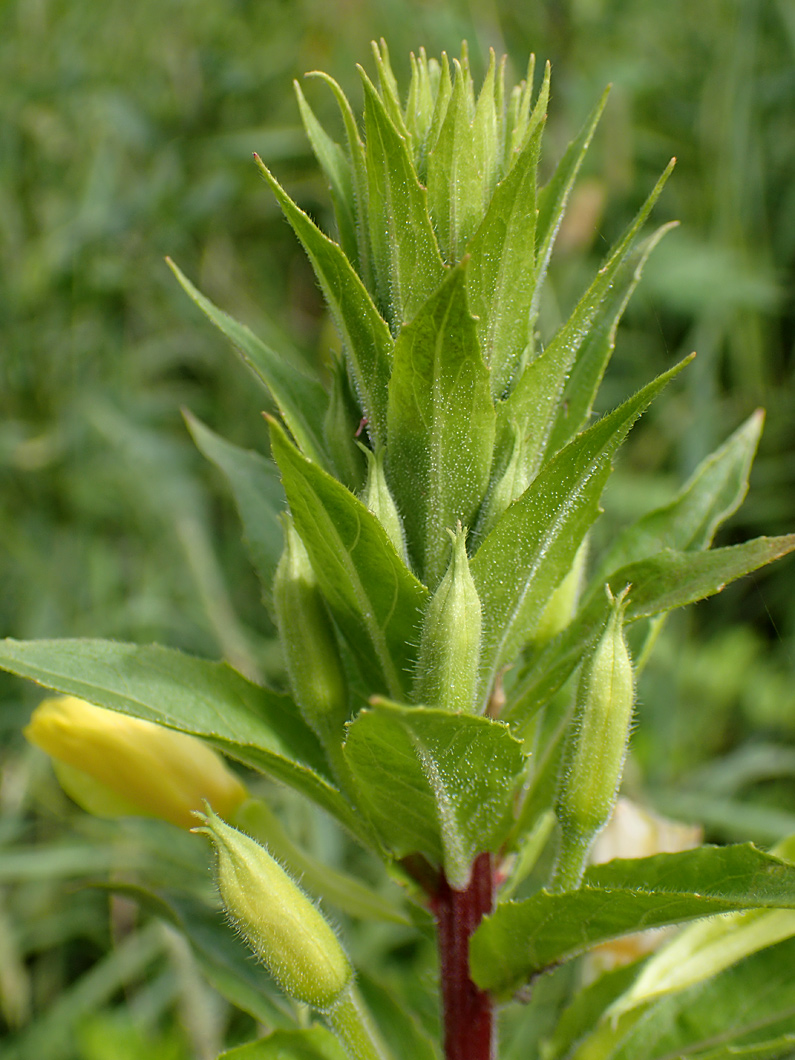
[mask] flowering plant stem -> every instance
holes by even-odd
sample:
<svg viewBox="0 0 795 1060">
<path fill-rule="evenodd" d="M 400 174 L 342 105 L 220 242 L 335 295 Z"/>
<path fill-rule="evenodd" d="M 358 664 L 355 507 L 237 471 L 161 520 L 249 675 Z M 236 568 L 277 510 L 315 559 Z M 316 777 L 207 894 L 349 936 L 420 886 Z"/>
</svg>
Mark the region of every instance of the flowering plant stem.
<svg viewBox="0 0 795 1060">
<path fill-rule="evenodd" d="M 391 1060 L 391 1055 L 373 1024 L 369 1014 L 355 986 L 351 986 L 325 1014 L 328 1022 L 354 1060 Z"/>
<path fill-rule="evenodd" d="M 454 890 L 443 876 L 431 903 L 438 925 L 438 943 L 440 966 L 445 1058 L 449 1060 L 494 1060 L 496 1046 L 494 1004 L 491 997 L 472 982 L 469 969 L 469 946 L 470 938 L 485 916 L 492 911 L 494 900 L 494 886 L 491 854 L 483 853 L 476 858 L 468 886 L 462 890 Z"/>
</svg>

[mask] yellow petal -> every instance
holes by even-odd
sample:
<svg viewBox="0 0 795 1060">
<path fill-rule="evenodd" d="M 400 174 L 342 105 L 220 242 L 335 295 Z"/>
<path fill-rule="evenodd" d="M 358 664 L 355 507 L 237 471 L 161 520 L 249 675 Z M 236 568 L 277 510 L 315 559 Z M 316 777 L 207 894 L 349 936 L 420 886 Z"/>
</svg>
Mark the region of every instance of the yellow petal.
<svg viewBox="0 0 795 1060">
<path fill-rule="evenodd" d="M 159 817 L 185 828 L 195 825 L 193 811 L 202 810 L 205 799 L 222 817 L 228 817 L 247 795 L 246 789 L 218 755 L 198 738 L 116 712 L 95 706 L 75 697 L 59 697 L 45 700 L 37 707 L 25 732 L 27 739 L 64 765 L 82 772 L 117 796 L 109 800 L 105 812 L 110 815 L 118 815 L 119 798 L 144 815 Z M 91 809 L 98 808 L 96 793 L 96 787 Z"/>
</svg>

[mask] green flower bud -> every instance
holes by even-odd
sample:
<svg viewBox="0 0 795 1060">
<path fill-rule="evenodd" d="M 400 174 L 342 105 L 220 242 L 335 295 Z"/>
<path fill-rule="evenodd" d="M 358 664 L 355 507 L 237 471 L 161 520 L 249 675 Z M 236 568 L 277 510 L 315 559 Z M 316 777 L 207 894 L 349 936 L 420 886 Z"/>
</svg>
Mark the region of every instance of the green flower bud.
<svg viewBox="0 0 795 1060">
<path fill-rule="evenodd" d="M 216 870 L 218 888 L 228 916 L 257 956 L 262 961 L 286 995 L 320 1010 L 326 1010 L 339 1000 L 352 982 L 352 967 L 333 930 L 316 907 L 267 850 L 248 836 L 228 825 L 208 808 L 202 826 L 193 830 L 209 835 L 215 845 L 217 857 Z"/>
<path fill-rule="evenodd" d="M 366 506 L 376 517 L 383 527 L 399 555 L 407 562 L 404 532 L 402 521 L 386 481 L 384 470 L 384 456 L 385 452 L 383 448 L 375 453 L 361 445 L 367 459 L 367 478 L 365 488 L 361 499 Z"/>
<path fill-rule="evenodd" d="M 285 518 L 285 549 L 279 562 L 274 580 L 273 601 L 292 692 L 304 718 L 324 742 L 332 735 L 341 743 L 343 723 L 347 720 L 349 709 L 346 682 L 341 662 L 335 633 L 306 550 L 290 519 Z"/>
<path fill-rule="evenodd" d="M 558 634 L 568 625 L 575 613 L 582 586 L 588 545 L 586 537 L 579 547 L 570 570 L 550 597 L 538 623 L 533 638 L 536 644 L 542 644 Z"/>
<path fill-rule="evenodd" d="M 605 628 L 591 653 L 585 658 L 578 687 L 575 714 L 567 738 L 555 807 L 561 830 L 561 844 L 555 878 L 557 889 L 566 889 L 579 885 L 587 856 L 596 837 L 609 820 L 615 803 L 623 770 L 634 703 L 634 686 L 632 666 L 623 631 L 624 594 L 612 602 L 612 608 Z"/>
<path fill-rule="evenodd" d="M 479 597 L 471 575 L 465 546 L 466 532 L 459 524 L 453 543 L 449 566 L 428 606 L 424 617 L 414 695 L 415 701 L 430 706 L 461 712 L 470 712 L 474 709 L 478 682 L 480 656 L 482 615 Z"/>
</svg>

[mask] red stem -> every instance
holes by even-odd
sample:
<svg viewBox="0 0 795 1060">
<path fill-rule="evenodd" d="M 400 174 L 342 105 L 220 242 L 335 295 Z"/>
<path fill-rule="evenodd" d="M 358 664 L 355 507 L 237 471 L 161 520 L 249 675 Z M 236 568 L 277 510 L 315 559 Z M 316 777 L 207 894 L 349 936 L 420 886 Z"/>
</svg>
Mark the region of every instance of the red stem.
<svg viewBox="0 0 795 1060">
<path fill-rule="evenodd" d="M 443 876 L 431 903 L 438 925 L 445 1046 L 445 1060 L 493 1060 L 495 1052 L 495 1031 L 492 1000 L 487 993 L 478 989 L 469 977 L 469 939 L 484 916 L 492 910 L 494 893 L 491 855 L 485 852 L 475 859 L 469 886 L 463 891 L 453 890 Z"/>
</svg>

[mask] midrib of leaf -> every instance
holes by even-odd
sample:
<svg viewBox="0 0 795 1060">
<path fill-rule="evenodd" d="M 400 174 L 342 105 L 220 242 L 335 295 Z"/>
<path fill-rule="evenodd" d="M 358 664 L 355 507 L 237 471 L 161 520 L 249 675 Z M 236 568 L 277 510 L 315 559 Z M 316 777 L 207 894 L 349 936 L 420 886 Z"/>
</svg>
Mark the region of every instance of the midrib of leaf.
<svg viewBox="0 0 795 1060">
<path fill-rule="evenodd" d="M 416 733 L 412 732 L 411 736 L 416 752 L 424 773 L 433 792 L 439 823 L 439 829 L 442 843 L 445 873 L 451 886 L 455 888 L 465 888 L 468 881 L 469 859 L 455 812 L 454 806 L 440 772 L 436 759 Z"/>
</svg>

